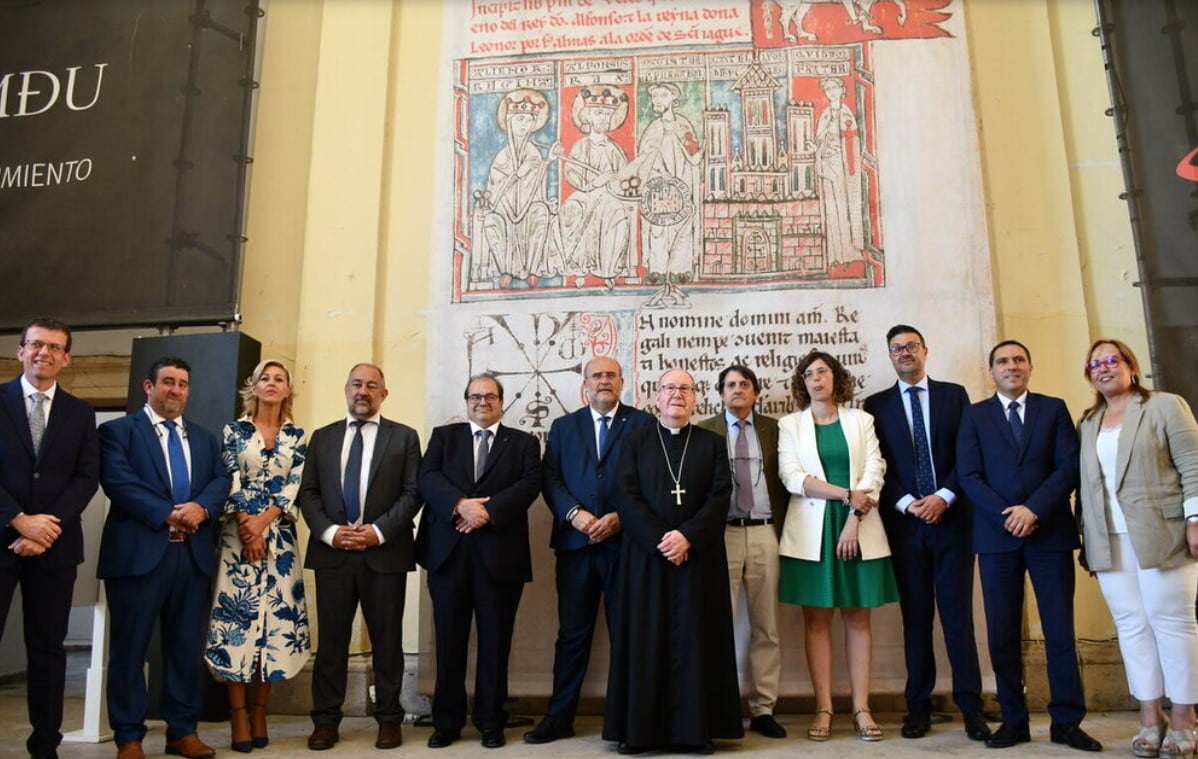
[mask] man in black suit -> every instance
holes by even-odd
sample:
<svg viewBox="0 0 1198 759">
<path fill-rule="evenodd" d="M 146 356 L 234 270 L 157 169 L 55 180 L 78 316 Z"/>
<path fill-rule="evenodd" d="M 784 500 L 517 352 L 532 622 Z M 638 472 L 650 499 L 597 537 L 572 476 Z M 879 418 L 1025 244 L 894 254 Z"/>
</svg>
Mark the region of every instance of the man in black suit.
<svg viewBox="0 0 1198 759">
<path fill-rule="evenodd" d="M 1029 350 L 1020 342 L 1006 339 L 990 351 L 989 364 L 997 394 L 970 406 L 963 416 L 957 444 L 958 473 L 962 487 L 974 506 L 973 544 L 978 557 L 991 658 L 1003 720 L 986 745 L 992 748 L 1007 748 L 1031 739 L 1023 684 L 1022 629 L 1025 577 L 1031 577 L 1045 639 L 1050 694 L 1051 740 L 1080 750 L 1101 751 L 1103 746 L 1083 731 L 1079 724 L 1086 712 L 1074 631 L 1074 552 L 1081 542 L 1069 499 L 1079 479 L 1079 445 L 1077 433 L 1064 400 L 1027 391 L 1033 369 Z"/>
<path fill-rule="evenodd" d="M 970 402 L 962 385 L 928 379 L 925 370 L 928 347 L 920 331 L 902 323 L 891 328 L 887 333 L 888 353 L 899 380 L 894 385 L 865 399 L 863 408 L 875 418 L 875 427 L 887 466 L 880 504 L 900 593 L 907 675 L 905 694 L 908 708 L 901 731 L 904 738 L 921 738 L 929 731 L 936 670 L 933 642 L 933 622 L 937 606 L 952 672 L 954 702 L 962 713 L 968 737 L 981 742 L 991 735 L 982 713 L 981 678 L 972 615 L 974 556 L 971 546 L 971 505 L 962 493 L 956 470 L 955 444 L 962 414 Z"/>
<path fill-rule="evenodd" d="M 472 376 L 464 393 L 469 421 L 434 428 L 420 471 L 419 486 L 427 506 L 417 535 L 417 560 L 428 570 L 428 586 L 433 606 L 436 641 L 436 682 L 433 700 L 433 732 L 428 741 L 429 748 L 443 748 L 457 740 L 466 718 L 465 674 L 471 619 L 477 627 L 477 658 L 472 722 L 482 735 L 482 746 L 494 749 L 504 745 L 509 656 L 515 619 L 524 584 L 532 579 L 527 512 L 541 489 L 540 446 L 532 435 L 500 425 L 503 409 L 503 387 L 492 374 Z"/>
<path fill-rule="evenodd" d="M 522 738 L 526 743 L 540 744 L 574 735 L 573 723 L 588 665 L 600 598 L 603 602 L 610 632 L 617 607 L 616 574 L 621 538 L 615 471 L 624 439 L 633 431 L 654 424 L 652 415 L 619 402 L 623 387 L 622 367 L 610 357 L 594 357 L 583 368 L 583 389 L 589 405 L 553 421 L 543 462 L 544 498 L 555 519 L 550 546 L 555 550 L 559 629 L 555 646 L 552 693 L 544 720 Z"/>
<path fill-rule="evenodd" d="M 345 387 L 348 416 L 313 432 L 297 501 L 310 531 L 305 567 L 315 571 L 319 642 L 313 671 L 312 690 L 314 728 L 308 739 L 309 750 L 329 750 L 338 740 L 347 680 L 348 652 L 354 615 L 360 605 L 371 639 L 375 697 L 374 716 L 379 727 L 375 747 L 387 750 L 401 745 L 403 710 L 399 700 L 405 664 L 401 639 L 407 572 L 414 570 L 413 522 L 421 506 L 416 484 L 421 447 L 416 430 L 382 417 L 380 409 L 388 394 L 382 369 L 364 362 L 351 368 Z"/>
<path fill-rule="evenodd" d="M 56 377 L 70 364 L 71 332 L 66 323 L 41 317 L 25 326 L 17 354 L 23 368 L 22 375 L 0 386 L 0 524 L 4 525 L 3 549 L 0 553 L 0 635 L 17 585 L 21 587 L 27 666 L 27 709 L 33 731 L 25 746 L 34 759 L 55 757 L 61 736 L 66 660 L 64 646 L 78 564 L 84 560 L 81 514 L 98 486 L 99 459 L 94 409 L 58 386 Z"/>
</svg>

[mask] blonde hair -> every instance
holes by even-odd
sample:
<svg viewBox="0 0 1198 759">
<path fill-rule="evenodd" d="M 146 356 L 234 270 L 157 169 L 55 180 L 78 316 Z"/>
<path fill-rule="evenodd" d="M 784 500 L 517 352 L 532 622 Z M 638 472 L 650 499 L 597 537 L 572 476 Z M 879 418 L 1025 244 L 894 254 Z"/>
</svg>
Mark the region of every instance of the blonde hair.
<svg viewBox="0 0 1198 759">
<path fill-rule="evenodd" d="M 293 391 L 283 401 L 281 407 L 281 421 L 291 421 L 294 391 L 290 369 L 282 362 L 274 359 L 267 359 L 258 363 L 249 377 L 247 377 L 240 392 L 243 403 L 243 415 L 248 416 L 252 421 L 258 410 L 258 399 L 254 394 L 254 386 L 268 367 L 275 366 L 281 369 L 285 375 L 288 388 Z"/>
</svg>

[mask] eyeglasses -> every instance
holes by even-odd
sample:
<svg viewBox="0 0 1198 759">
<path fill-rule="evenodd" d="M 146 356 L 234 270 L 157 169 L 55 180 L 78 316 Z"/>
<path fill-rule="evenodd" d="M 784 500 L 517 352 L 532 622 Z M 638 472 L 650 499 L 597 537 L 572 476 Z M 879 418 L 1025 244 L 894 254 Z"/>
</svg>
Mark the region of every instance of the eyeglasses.
<svg viewBox="0 0 1198 759">
<path fill-rule="evenodd" d="M 27 348 L 30 352 L 35 353 L 40 352 L 43 348 L 48 350 L 51 354 L 60 354 L 65 353 L 66 349 L 64 345 L 53 343 L 46 343 L 39 340 L 30 340 L 22 343 L 23 347 Z"/>
<path fill-rule="evenodd" d="M 905 353 L 914 354 L 924 347 L 921 342 L 910 342 L 912 343 L 890 345 L 888 349 L 891 355 L 898 356 Z"/>
<path fill-rule="evenodd" d="M 1093 372 L 1104 366 L 1111 368 L 1115 367 L 1122 361 L 1122 357 L 1115 355 L 1110 355 L 1103 358 L 1090 360 L 1085 363 L 1085 367 L 1089 372 Z"/>
<path fill-rule="evenodd" d="M 809 369 L 801 375 L 805 381 L 814 377 L 823 377 L 832 373 L 831 370 L 825 367 L 821 367 L 813 369 Z"/>
<path fill-rule="evenodd" d="M 681 385 L 668 384 L 659 386 L 659 391 L 668 395 L 676 394 L 683 395 L 692 395 L 695 391 L 695 387 L 691 385 Z"/>
<path fill-rule="evenodd" d="M 486 394 L 471 394 L 466 396 L 466 398 L 469 403 L 475 404 L 483 402 L 492 403 L 500 400 L 500 396 L 493 393 L 488 393 Z"/>
</svg>

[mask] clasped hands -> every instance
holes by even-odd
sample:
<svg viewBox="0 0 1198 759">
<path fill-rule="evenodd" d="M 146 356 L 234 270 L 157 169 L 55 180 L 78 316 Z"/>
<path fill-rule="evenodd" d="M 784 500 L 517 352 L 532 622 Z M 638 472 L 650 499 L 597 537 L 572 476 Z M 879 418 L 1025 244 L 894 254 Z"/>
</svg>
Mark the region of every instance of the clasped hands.
<svg viewBox="0 0 1198 759">
<path fill-rule="evenodd" d="M 926 523 L 934 525 L 939 523 L 948 508 L 948 503 L 940 495 L 932 494 L 922 498 L 914 500 L 907 506 L 906 513 Z"/>
<path fill-rule="evenodd" d="M 1006 517 L 1004 524 L 1004 529 L 1016 537 L 1023 538 L 1030 536 L 1038 527 L 1038 516 L 1024 505 L 1013 505 L 1004 509 L 1001 514 Z"/>
<path fill-rule="evenodd" d="M 586 535 L 590 543 L 600 543 L 619 533 L 621 529 L 619 517 L 615 511 L 598 518 L 592 513 L 583 509 L 579 509 L 571 522 L 571 526 Z"/>
<path fill-rule="evenodd" d="M 691 543 L 679 530 L 672 530 L 665 533 L 657 546 L 657 550 L 669 561 L 676 566 L 680 566 L 688 560 Z"/>
<path fill-rule="evenodd" d="M 848 504 L 853 513 L 846 521 L 835 549 L 837 557 L 843 560 L 851 559 L 859 555 L 860 551 L 858 535 L 860 518 L 873 509 L 877 507 L 877 501 L 865 490 L 848 490 Z"/>
<path fill-rule="evenodd" d="M 18 531 L 21 535 L 8 548 L 19 556 L 26 557 L 36 556 L 45 552 L 61 534 L 60 518 L 50 514 L 20 514 L 12 519 L 9 525 Z"/>
<path fill-rule="evenodd" d="M 455 507 L 454 512 L 459 518 L 455 525 L 455 529 L 462 533 L 468 533 L 480 529 L 490 523 L 491 516 L 485 505 L 491 497 L 476 497 L 474 498 L 462 498 Z"/>
<path fill-rule="evenodd" d="M 349 551 L 362 551 L 379 544 L 378 535 L 372 525 L 368 524 L 360 525 L 344 525 L 338 527 L 333 537 L 332 543 L 334 548 Z"/>
<path fill-rule="evenodd" d="M 254 515 L 243 512 L 236 512 L 235 517 L 238 529 L 238 536 L 242 544 L 242 555 L 244 560 L 248 562 L 257 562 L 266 557 L 267 547 L 265 533 L 269 524 L 273 521 L 274 515 L 268 510 Z"/>
</svg>

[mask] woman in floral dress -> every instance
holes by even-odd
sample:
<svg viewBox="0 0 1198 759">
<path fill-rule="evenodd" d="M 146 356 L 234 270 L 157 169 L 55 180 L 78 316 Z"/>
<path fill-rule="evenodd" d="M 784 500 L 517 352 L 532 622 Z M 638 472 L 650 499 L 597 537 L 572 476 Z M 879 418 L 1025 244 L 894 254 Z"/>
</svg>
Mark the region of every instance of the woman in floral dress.
<svg viewBox="0 0 1198 759">
<path fill-rule="evenodd" d="M 310 637 L 295 523 L 299 513 L 295 502 L 306 453 L 303 430 L 291 422 L 292 393 L 290 373 L 282 363 L 270 359 L 259 363 L 243 388 L 244 417 L 224 427 L 222 453 L 233 482 L 221 527 L 220 559 L 204 659 L 213 676 L 227 685 L 231 712 L 232 748 L 243 753 L 267 745 L 266 713 L 271 683 L 291 677 L 301 670 L 309 655 Z"/>
</svg>

